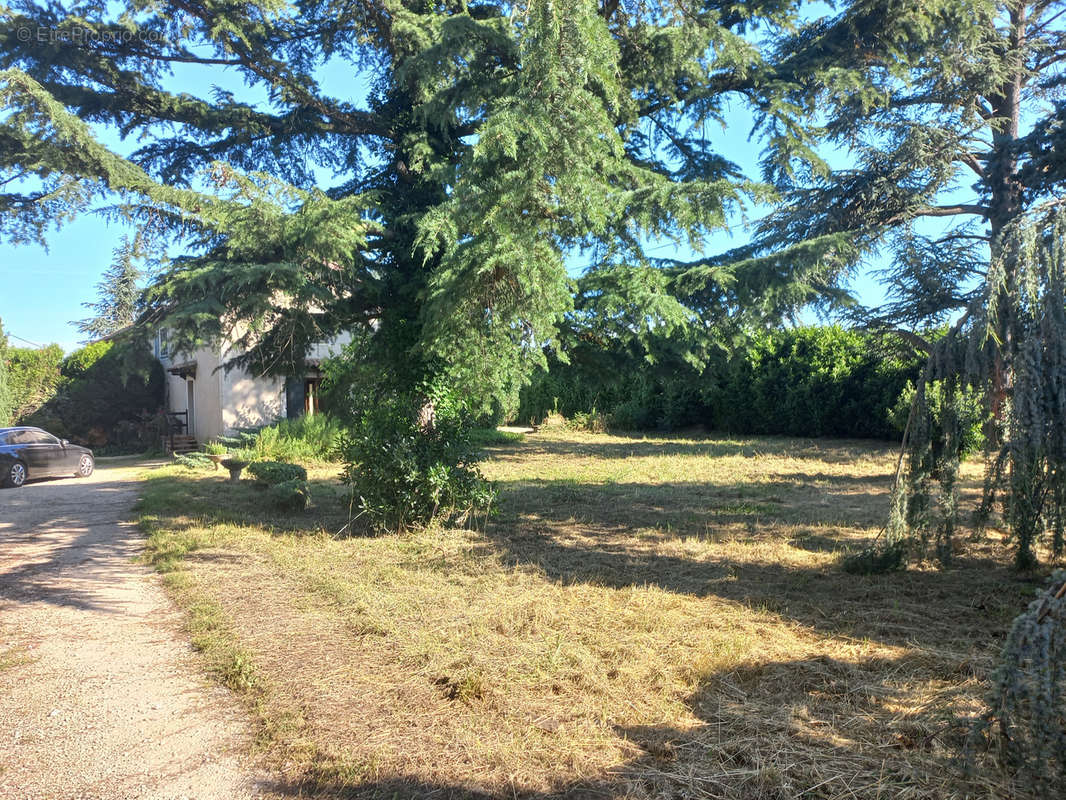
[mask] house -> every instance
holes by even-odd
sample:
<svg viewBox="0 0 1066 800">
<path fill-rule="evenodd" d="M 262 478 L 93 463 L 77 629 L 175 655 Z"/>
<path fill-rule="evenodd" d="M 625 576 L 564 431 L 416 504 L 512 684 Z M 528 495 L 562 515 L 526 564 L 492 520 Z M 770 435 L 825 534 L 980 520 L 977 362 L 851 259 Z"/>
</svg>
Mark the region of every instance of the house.
<svg viewBox="0 0 1066 800">
<path fill-rule="evenodd" d="M 323 359 L 338 354 L 351 337 L 343 334 L 331 341 L 314 345 L 306 360 L 306 372 L 296 376 L 256 376 L 241 368 L 227 369 L 222 365 L 234 355 L 224 343 L 219 349 L 201 348 L 191 353 L 174 353 L 169 346 L 167 328 L 157 331 L 154 341 L 154 352 L 167 374 L 165 398 L 165 407 L 177 427 L 173 442 L 174 450 L 189 450 L 220 435 L 231 435 L 236 429 L 266 425 L 281 419 L 321 412 L 320 388 L 323 375 L 319 368 Z"/>
</svg>

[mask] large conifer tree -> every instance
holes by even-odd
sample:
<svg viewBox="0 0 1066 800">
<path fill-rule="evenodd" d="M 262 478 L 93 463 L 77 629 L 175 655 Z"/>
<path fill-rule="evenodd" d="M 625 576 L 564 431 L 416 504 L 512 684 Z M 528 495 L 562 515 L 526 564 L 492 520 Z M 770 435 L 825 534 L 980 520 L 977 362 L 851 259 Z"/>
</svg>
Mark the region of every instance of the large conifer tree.
<svg viewBox="0 0 1066 800">
<path fill-rule="evenodd" d="M 985 397 L 992 454 L 987 510 L 997 489 L 1006 489 L 1006 519 L 1019 538 L 1018 563 L 1031 563 L 1031 541 L 1043 524 L 1056 515 L 1046 480 L 1016 482 L 1012 476 L 1035 471 L 1048 478 L 1064 465 L 1031 463 L 1038 451 L 1020 454 L 1014 388 L 1022 349 L 1020 300 L 1039 263 L 1019 264 L 1017 254 L 1038 252 L 1033 246 L 1017 246 L 1027 213 L 1057 199 L 1062 191 L 1064 145 L 1060 97 L 1066 59 L 1066 8 L 1047 0 L 932 0 L 897 2 L 865 0 L 840 4 L 838 11 L 781 40 L 776 58 L 780 77 L 795 87 L 788 95 L 819 123 L 821 147 L 812 151 L 785 137 L 775 141 L 766 172 L 782 193 L 783 202 L 761 225 L 753 246 L 729 258 L 788 258 L 833 269 L 842 281 L 862 265 L 882 265 L 889 301 L 857 315 L 868 324 L 898 330 L 933 355 L 908 436 L 908 453 L 893 530 L 936 538 L 940 555 L 947 558 L 958 512 L 955 476 L 959 453 L 959 399 L 969 384 Z M 1027 405 L 1024 427 L 1045 429 L 1060 409 L 1042 402 Z M 935 343 L 915 335 L 916 330 L 952 322 L 955 332 Z M 1040 509 L 1019 518 L 1018 509 L 1035 503 Z"/>
<path fill-rule="evenodd" d="M 94 315 L 77 323 L 78 329 L 92 340 L 112 335 L 134 324 L 141 311 L 142 280 L 144 276 L 140 263 L 146 258 L 142 236 L 124 237 L 120 246 L 115 249 L 113 262 L 97 285 L 98 301 L 82 304 L 86 308 L 93 311 Z"/>
<path fill-rule="evenodd" d="M 613 0 L 597 3 L 362 0 L 358 2 L 153 2 L 136 2 L 119 18 L 93 2 L 61 13 L 55 5 L 24 2 L 6 11 L 0 41 L 1 97 L 9 111 L 0 128 L 0 164 L 8 175 L 40 176 L 44 186 L 0 196 L 4 229 L 11 238 L 31 238 L 105 191 L 121 193 L 144 224 L 183 233 L 190 250 L 150 295 L 152 311 L 183 342 L 219 333 L 219 319 L 245 322 L 248 361 L 283 373 L 301 358 L 304 344 L 338 331 L 362 328 L 374 341 L 374 359 L 405 366 L 411 382 L 444 371 L 480 399 L 512 393 L 571 303 L 563 257 L 576 247 L 592 248 L 599 264 L 648 267 L 641 245 L 650 235 L 700 243 L 707 232 L 725 225 L 728 211 L 758 190 L 712 147 L 704 125 L 721 119 L 728 102 L 751 103 L 765 118 L 786 124 L 793 107 L 780 102 L 752 35 L 789 25 L 795 3 L 775 0 L 752 3 Z M 248 104 L 229 91 L 204 99 L 175 91 L 167 75 L 175 63 L 229 71 L 270 95 L 269 103 Z M 145 139 L 127 160 L 94 143 L 80 119 Z M 344 97 L 325 92 L 316 77 L 327 61 L 331 71 L 350 69 L 353 91 Z"/>
</svg>

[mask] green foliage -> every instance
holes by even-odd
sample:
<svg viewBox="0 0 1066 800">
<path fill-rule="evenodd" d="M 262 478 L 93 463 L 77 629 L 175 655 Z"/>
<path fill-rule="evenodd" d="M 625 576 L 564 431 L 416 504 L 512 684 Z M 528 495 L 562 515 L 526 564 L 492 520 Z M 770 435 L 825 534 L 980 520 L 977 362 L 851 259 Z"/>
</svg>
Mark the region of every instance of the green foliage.
<svg viewBox="0 0 1066 800">
<path fill-rule="evenodd" d="M 532 385 L 523 391 L 518 420 L 543 420 L 552 410 L 595 430 L 607 426 L 624 430 L 675 429 L 698 425 L 730 433 L 899 438 L 890 416 L 905 386 L 919 374 L 919 358 L 891 338 L 833 327 L 811 327 L 752 334 L 727 351 L 706 343 L 702 360 L 695 366 L 686 357 L 697 348 L 675 349 L 675 341 L 653 349 L 653 361 L 611 339 L 595 345 L 583 342 L 569 348 L 566 365 L 553 357 L 548 373 L 536 376 Z"/>
<path fill-rule="evenodd" d="M 9 348 L 7 361 L 9 388 L 11 395 L 11 419 L 15 424 L 19 424 L 35 413 L 49 400 L 54 397 L 61 380 L 61 368 L 64 357 L 62 349 L 54 344 L 41 349 L 19 348 Z"/>
<path fill-rule="evenodd" d="M 957 389 L 958 396 L 950 399 L 945 397 L 946 390 L 943 381 L 926 385 L 925 399 L 935 427 L 943 429 L 951 414 L 958 413 L 960 456 L 964 458 L 981 452 L 985 445 L 985 427 L 987 423 L 987 415 L 982 395 L 975 388 L 963 386 Z M 916 396 L 917 390 L 913 381 L 908 381 L 895 406 L 891 409 L 889 417 L 892 424 L 902 435 L 906 430 Z"/>
<path fill-rule="evenodd" d="M 9 378 L 8 355 L 8 341 L 0 320 L 0 427 L 12 425 L 14 420 L 13 413 L 14 400 Z"/>
<path fill-rule="evenodd" d="M 207 457 L 205 453 L 193 452 L 187 454 L 175 453 L 173 456 L 175 462 L 188 469 L 197 471 L 210 470 L 216 469 L 214 463 Z"/>
<path fill-rule="evenodd" d="M 260 459 L 279 461 L 325 462 L 335 459 L 343 427 L 336 418 L 321 414 L 281 420 L 275 424 L 259 429 L 255 433 L 254 448 Z"/>
<path fill-rule="evenodd" d="M 142 341 L 133 339 L 121 341 L 102 341 L 91 344 L 71 354 L 62 361 L 59 380 L 52 396 L 24 420 L 28 424 L 38 425 L 59 436 L 105 449 L 120 444 L 137 451 L 156 446 L 159 427 L 156 411 L 163 405 L 164 377 L 162 368 Z M 131 426 L 136 437 L 130 442 Z"/>
<path fill-rule="evenodd" d="M 670 241 L 700 249 L 743 203 L 768 199 L 768 191 L 717 152 L 713 129 L 727 111 L 744 105 L 761 121 L 793 131 L 801 113 L 768 63 L 761 42 L 793 28 L 797 1 L 738 4 L 556 2 L 543 0 L 430 3 L 280 4 L 271 0 L 201 6 L 166 2 L 126 15 L 105 3 L 67 11 L 29 0 L 4 14 L 8 29 L 122 27 L 124 46 L 40 49 L 10 36 L 0 40 L 0 82 L 0 180 L 15 179 L 14 188 L 0 197 L 0 234 L 18 240 L 37 239 L 105 194 L 122 200 L 121 213 L 160 234 L 179 236 L 189 249 L 151 284 L 142 320 L 170 328 L 178 352 L 229 337 L 236 362 L 279 374 L 298 374 L 311 344 L 346 330 L 368 341 L 354 355 L 379 372 L 397 370 L 390 396 L 413 398 L 424 385 L 450 385 L 478 412 L 512 411 L 532 368 L 544 362 L 544 344 L 554 340 L 575 298 L 564 258 L 581 250 L 594 260 L 574 311 L 609 319 L 638 344 L 695 326 L 693 308 L 705 313 L 705 323 L 730 316 L 747 298 L 774 297 L 755 316 L 780 316 L 795 299 L 809 300 L 818 276 L 764 260 L 738 269 L 703 264 L 697 269 L 649 259 L 644 243 Z M 207 71 L 232 68 L 270 101 L 250 104 L 221 91 L 208 100 L 169 91 L 166 76 L 176 59 Z M 324 94 L 316 76 L 325 63 L 346 65 L 370 97 Z M 142 143 L 132 158 L 121 157 L 101 145 L 83 118 Z"/>
<path fill-rule="evenodd" d="M 140 284 L 143 277 L 143 270 L 138 263 L 148 260 L 147 244 L 143 233 L 139 231 L 132 240 L 124 236 L 122 243 L 114 252 L 114 260 L 97 287 L 99 299 L 96 303 L 83 303 L 84 307 L 95 312 L 94 316 L 76 323 L 79 330 L 91 340 L 109 336 L 133 324 L 142 310 L 142 292 Z"/>
<path fill-rule="evenodd" d="M 282 511 L 296 512 L 305 510 L 310 501 L 310 488 L 305 479 L 292 479 L 280 482 L 270 486 L 269 493 L 270 498 L 275 507 Z"/>
<path fill-rule="evenodd" d="M 1066 584 L 1066 574 L 1060 571 L 1054 575 L 1049 588 L 1015 619 L 993 674 L 987 709 L 975 727 L 969 746 L 974 749 L 979 743 L 990 743 L 1000 751 L 1003 763 L 1016 774 L 1021 782 L 1032 789 L 1035 796 L 1062 797 L 1066 792 L 1066 594 L 1061 590 Z"/>
<path fill-rule="evenodd" d="M 210 455 L 221 455 L 229 453 L 229 448 L 221 442 L 216 440 L 208 442 L 203 445 L 203 453 Z"/>
<path fill-rule="evenodd" d="M 268 486 L 290 482 L 307 481 L 307 473 L 305 468 L 300 465 L 273 461 L 257 461 L 249 465 L 248 471 L 260 483 Z"/>
<path fill-rule="evenodd" d="M 360 408 L 342 446 L 345 463 L 344 479 L 351 487 L 354 504 L 358 512 L 353 524 L 375 533 L 400 531 L 437 522 L 445 523 L 466 520 L 470 514 L 488 509 L 494 500 L 495 492 L 481 474 L 477 464 L 479 449 L 471 439 L 472 421 L 464 403 L 452 392 L 428 391 L 410 395 L 396 394 L 380 396 L 374 404 Z"/>
<path fill-rule="evenodd" d="M 1045 542 L 1056 557 L 1066 551 L 1066 304 L 1066 211 L 1056 205 L 1015 221 L 1008 227 L 978 299 L 946 336 L 938 340 L 924 375 L 917 385 L 906 443 L 906 454 L 889 525 L 891 535 L 935 543 L 938 556 L 945 562 L 950 555 L 951 538 L 958 523 L 958 466 L 972 428 L 973 398 L 981 397 L 987 452 L 984 497 L 975 522 L 982 528 L 997 506 L 1016 545 L 1015 558 L 1018 568 L 1029 569 L 1037 562 L 1036 546 Z"/>
</svg>

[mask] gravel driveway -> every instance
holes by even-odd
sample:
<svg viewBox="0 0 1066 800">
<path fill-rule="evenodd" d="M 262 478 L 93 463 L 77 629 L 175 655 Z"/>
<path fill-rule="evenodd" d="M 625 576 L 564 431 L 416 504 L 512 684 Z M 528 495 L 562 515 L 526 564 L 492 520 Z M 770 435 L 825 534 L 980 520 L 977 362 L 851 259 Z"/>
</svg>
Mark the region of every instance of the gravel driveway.
<svg viewBox="0 0 1066 800">
<path fill-rule="evenodd" d="M 0 798 L 184 798 L 230 800 L 262 796 L 260 777 L 241 765 L 239 755 L 247 751 L 248 735 L 240 708 L 226 690 L 209 686 L 199 678 L 195 656 L 180 632 L 181 618 L 166 597 L 155 574 L 133 561 L 143 545 L 140 533 L 130 520 L 141 468 L 127 461 L 99 467 L 91 480 L 62 479 L 31 483 L 18 490 L 0 490 Z"/>
</svg>

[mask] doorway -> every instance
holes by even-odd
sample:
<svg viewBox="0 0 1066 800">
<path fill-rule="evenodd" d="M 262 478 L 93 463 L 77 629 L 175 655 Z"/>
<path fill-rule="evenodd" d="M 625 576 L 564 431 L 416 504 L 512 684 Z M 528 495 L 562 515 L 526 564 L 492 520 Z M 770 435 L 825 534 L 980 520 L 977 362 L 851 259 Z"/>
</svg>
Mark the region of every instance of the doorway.
<svg viewBox="0 0 1066 800">
<path fill-rule="evenodd" d="M 190 379 L 186 381 L 187 391 L 187 435 L 193 435 L 194 425 L 194 380 Z"/>
</svg>

